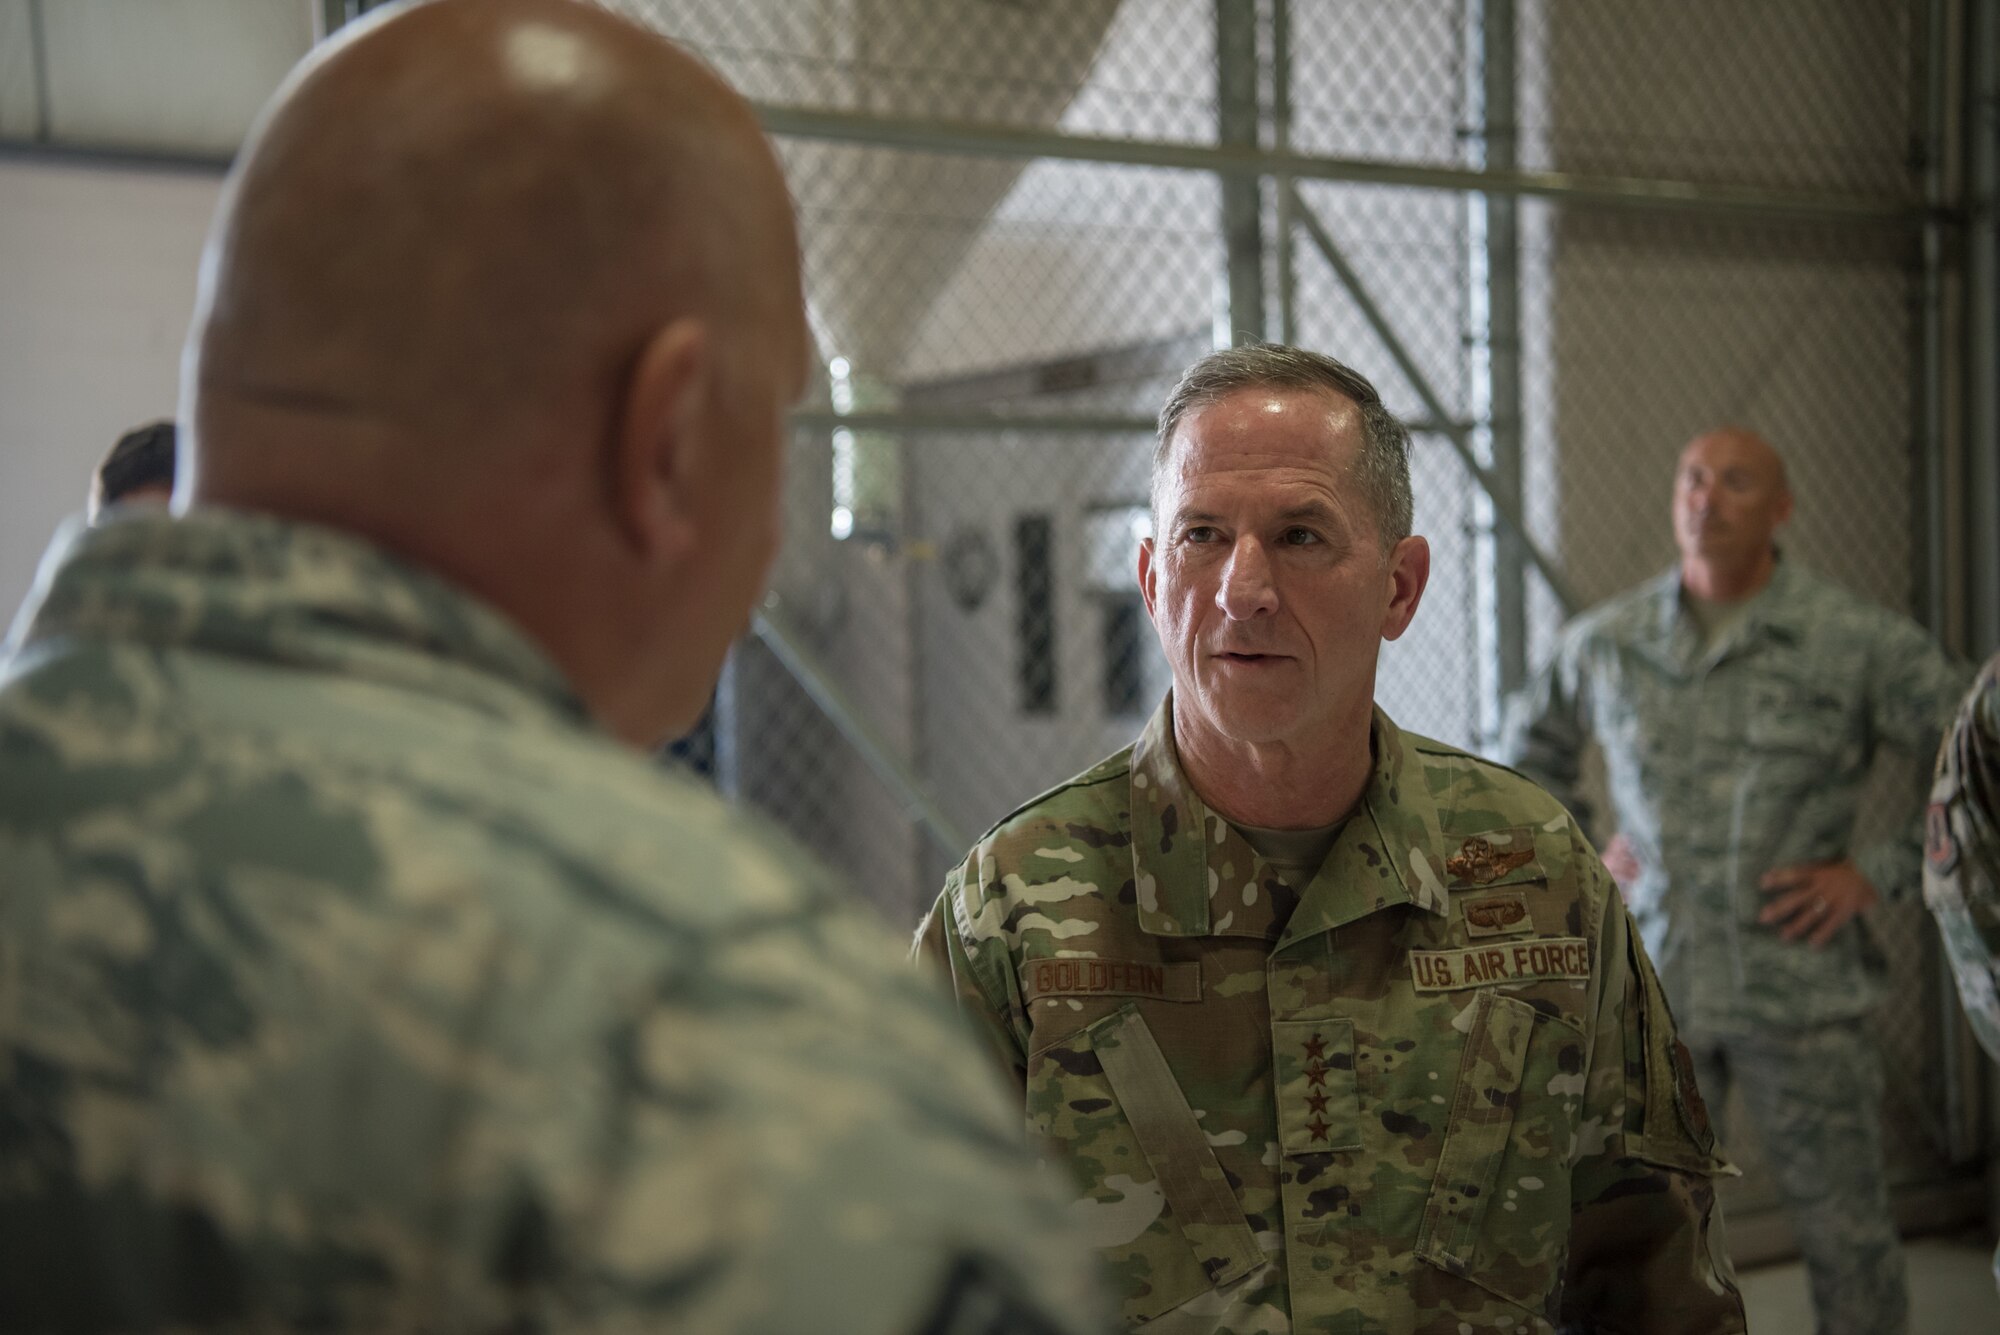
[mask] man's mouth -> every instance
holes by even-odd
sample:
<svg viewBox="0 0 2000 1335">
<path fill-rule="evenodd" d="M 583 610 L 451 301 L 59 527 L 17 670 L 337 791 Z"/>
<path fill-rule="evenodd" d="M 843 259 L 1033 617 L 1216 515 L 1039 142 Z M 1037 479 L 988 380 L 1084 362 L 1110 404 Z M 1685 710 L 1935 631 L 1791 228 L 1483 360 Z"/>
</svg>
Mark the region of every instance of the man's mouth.
<svg viewBox="0 0 2000 1335">
<path fill-rule="evenodd" d="M 1214 656 L 1225 662 L 1247 664 L 1268 663 L 1281 661 L 1291 657 L 1286 655 L 1241 651 L 1222 651 Z"/>
</svg>

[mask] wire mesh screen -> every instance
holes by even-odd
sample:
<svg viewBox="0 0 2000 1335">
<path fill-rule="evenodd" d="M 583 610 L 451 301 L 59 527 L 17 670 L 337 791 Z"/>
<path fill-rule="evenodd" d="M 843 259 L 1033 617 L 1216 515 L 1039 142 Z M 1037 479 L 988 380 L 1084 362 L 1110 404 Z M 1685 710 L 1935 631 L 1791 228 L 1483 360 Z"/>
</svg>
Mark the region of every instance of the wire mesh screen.
<svg viewBox="0 0 2000 1335">
<path fill-rule="evenodd" d="M 1665 214 L 1408 184 L 1245 175 L 1167 164 L 1147 147 L 1222 145 L 1425 168 L 1546 170 L 1820 196 L 1914 198 L 1919 26 L 1911 4 L 1825 5 L 1817 0 L 1291 0 L 626 0 L 616 5 L 692 45 L 792 130 L 778 139 L 798 205 L 812 316 L 825 371 L 792 437 L 787 546 L 759 629 L 737 652 L 705 733 L 685 749 L 727 792 L 772 814 L 898 921 L 912 925 L 969 839 L 1028 799 L 1132 739 L 1168 682 L 1132 573 L 1147 500 L 1151 418 L 1179 371 L 1230 330 L 1288 337 L 1361 368 L 1413 427 L 1417 527 L 1433 543 L 1433 577 L 1415 625 L 1384 652 L 1378 698 L 1403 725 L 1476 750 L 1492 742 L 1502 691 L 1545 658 L 1565 617 L 1664 569 L 1674 557 L 1666 515 L 1674 459 L 1690 435 L 1721 422 L 1755 426 L 1787 453 L 1799 504 L 1786 555 L 1896 610 L 1911 610 L 1916 584 L 1916 248 L 1906 225 L 1776 221 L 1691 208 Z M 1927 922 L 1908 906 L 1880 914 L 1897 998 L 1882 1016 L 1900 1183 L 1946 1175 Z M 1511 479 L 1533 549 L 1569 596 L 1508 544 L 1483 473 Z M 1863 838 L 1911 806 L 1919 761 L 1885 765 Z M 1754 1170 L 1735 1198 L 1744 1210 L 1772 1199 L 1741 1119 L 1731 1149 Z"/>
</svg>

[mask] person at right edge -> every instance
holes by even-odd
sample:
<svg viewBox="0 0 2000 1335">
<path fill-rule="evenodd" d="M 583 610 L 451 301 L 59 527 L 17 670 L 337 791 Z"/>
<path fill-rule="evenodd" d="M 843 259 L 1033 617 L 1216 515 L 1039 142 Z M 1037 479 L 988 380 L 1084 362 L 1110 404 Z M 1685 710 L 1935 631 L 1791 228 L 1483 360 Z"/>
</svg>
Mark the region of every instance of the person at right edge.
<svg viewBox="0 0 2000 1335">
<path fill-rule="evenodd" d="M 1730 426 L 1694 437 L 1679 456 L 1670 507 L 1679 560 L 1670 570 L 1572 622 L 1542 672 L 1511 701 L 1499 755 L 1555 794 L 1588 826 L 1593 816 L 1578 792 L 1582 754 L 1594 742 L 1603 756 L 1616 834 L 1603 845 L 1695 1060 L 1699 1086 L 1717 1110 L 1735 1088 L 1772 1170 L 1807 1268 L 1820 1335 L 1897 1335 L 1907 1329 L 1907 1274 L 1887 1189 L 1882 1111 L 1886 1082 L 1869 1019 L 1886 994 L 1886 959 L 1864 915 L 1876 903 L 1915 888 L 1922 829 L 1915 792 L 1891 835 L 1857 848 L 1856 819 L 1878 752 L 1886 748 L 1927 762 L 1966 676 L 1920 627 L 1813 574 L 1777 544 L 1794 506 L 1782 457 L 1760 434 Z"/>
<path fill-rule="evenodd" d="M 1927 817 L 1924 898 L 1940 929 L 1946 956 L 1954 971 L 1963 1008 L 1981 1045 L 1995 1061 L 2000 1061 L 2000 653 L 1987 662 L 1947 732 L 1938 756 Z M 2000 1252 L 1994 1258 L 1995 1285 L 2000 1285 Z"/>
<path fill-rule="evenodd" d="M 750 107 L 700 62 L 642 26 L 571 0 L 429 0 L 349 24 L 288 79 L 237 158 L 207 248 L 183 378 L 177 515 L 119 506 L 59 534 L 0 667 L 0 1332 L 683 1332 L 706 1335 L 1080 1335 L 1101 1327 L 1095 1279 L 1052 1194 L 1034 1185 L 993 1072 L 966 1049 L 951 1010 L 907 969 L 900 941 L 807 858 L 708 790 L 658 772 L 644 751 L 697 718 L 758 596 L 779 539 L 786 410 L 811 373 L 797 238 L 782 173 Z"/>
<path fill-rule="evenodd" d="M 1012 1078 L 1028 1130 L 1068 1165 L 1078 1185 L 1072 1210 L 1115 1276 L 1128 1326 L 1164 1333 L 1419 1335 L 1576 1330 L 1634 1335 L 1728 1335 L 1745 1327 L 1714 1204 L 1721 1159 L 1653 976 L 1609 876 L 1572 821 L 1547 794 L 1499 766 L 1401 729 L 1372 702 L 1380 647 L 1410 624 L 1429 574 L 1429 545 L 1413 533 L 1408 436 L 1365 377 L 1327 356 L 1289 347 L 1251 346 L 1210 354 L 1187 371 L 1161 411 L 1153 469 L 1154 536 L 1136 552 L 1140 588 L 1172 670 L 1172 689 L 1134 746 L 1026 805 L 983 836 L 946 882 L 919 940 Z"/>
</svg>

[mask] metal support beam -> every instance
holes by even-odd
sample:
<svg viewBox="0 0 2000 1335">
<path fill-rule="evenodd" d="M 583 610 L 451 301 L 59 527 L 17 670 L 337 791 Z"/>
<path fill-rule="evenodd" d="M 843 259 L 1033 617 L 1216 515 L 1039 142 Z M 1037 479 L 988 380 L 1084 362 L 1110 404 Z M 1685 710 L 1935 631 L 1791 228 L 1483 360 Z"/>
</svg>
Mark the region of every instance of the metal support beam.
<svg viewBox="0 0 2000 1335">
<path fill-rule="evenodd" d="M 1158 424 L 1151 416 L 1077 413 L 1005 413 L 904 409 L 843 413 L 822 409 L 794 411 L 788 420 L 794 428 L 827 431 L 843 428 L 859 432 L 879 432 L 909 435 L 932 434 L 1000 434 L 1010 432 L 1089 435 L 1154 434 Z M 1425 418 L 1405 423 L 1413 433 L 1465 433 L 1469 424 L 1453 420 Z"/>
<path fill-rule="evenodd" d="M 775 597 L 752 618 L 752 634 L 765 646 L 901 806 L 907 818 L 919 824 L 947 855 L 958 856 L 970 841 L 938 806 L 921 777 L 876 730 L 828 672 L 822 669 L 791 627 Z"/>
<path fill-rule="evenodd" d="M 1949 490 L 1947 353 L 1950 323 L 1945 290 L 1945 228 L 1934 220 L 1925 220 L 1919 242 L 1920 268 L 1912 411 L 1913 454 L 1918 470 L 1918 493 L 1910 515 L 1916 533 L 1927 535 L 1923 558 L 1914 572 L 1913 606 L 1932 633 L 1951 641 L 1964 631 L 1957 608 L 1949 549 L 1961 539 L 1945 499 Z M 1949 190 L 1947 161 L 1950 139 L 1947 104 L 1951 72 L 1946 13 L 1949 0 L 1927 0 L 1911 103 L 1923 118 L 1912 148 L 1921 165 L 1923 197 L 1928 206 L 1943 207 Z"/>
<path fill-rule="evenodd" d="M 1275 200 L 1275 230 L 1279 341 L 1290 346 L 1298 342 L 1295 223 L 1291 212 L 1292 194 L 1281 181 Z M 1272 80 L 1271 107 L 1273 148 L 1282 154 L 1291 151 L 1291 95 L 1292 49 L 1289 0 L 1271 0 Z"/>
<path fill-rule="evenodd" d="M 1470 334 L 1475 454 L 1488 469 L 1497 494 L 1516 514 L 1524 514 L 1518 199 L 1473 193 L 1467 197 L 1471 324 Z M 1517 527 L 1495 523 L 1493 499 L 1479 504 L 1481 560 L 1477 562 L 1483 616 L 1480 727 L 1489 738 L 1498 736 L 1504 699 L 1527 681 L 1527 556 Z M 1467 0 L 1467 121 L 1475 130 L 1468 146 L 1473 167 L 1509 171 L 1517 165 L 1515 0 Z"/>
<path fill-rule="evenodd" d="M 1266 337 L 1263 267 L 1262 178 L 1231 172 L 1220 177 L 1221 233 L 1224 249 L 1224 267 L 1215 320 L 1214 345 L 1221 348 Z M 1260 119 L 1256 0 L 1215 0 L 1218 118 L 1219 143 L 1253 153 L 1257 151 Z"/>
<path fill-rule="evenodd" d="M 34 138 L 39 143 L 47 144 L 53 141 L 53 122 L 45 16 L 43 0 L 28 0 L 28 19 L 31 53 L 31 68 L 35 86 L 36 121 Z"/>
<path fill-rule="evenodd" d="M 1543 171 L 1491 171 L 1257 150 L 1230 145 L 1208 146 L 1077 135 L 1012 126 L 762 104 L 757 109 L 766 130 L 772 134 L 904 150 L 1007 157 L 1044 158 L 1237 174 L 1553 198 L 1572 203 L 1655 211 L 1765 217 L 1844 224 L 1917 226 L 1925 215 L 1922 206 L 1899 196 L 1857 196 L 1785 191 L 1640 178 L 1598 177 Z"/>
<path fill-rule="evenodd" d="M 898 150 L 1052 159 L 1174 169 L 1547 198 L 1578 204 L 1682 214 L 1701 214 L 1916 229 L 1929 217 L 1953 229 L 1966 223 L 1965 210 L 1954 207 L 1932 212 L 1903 198 L 1825 195 L 1633 178 L 1586 177 L 1554 172 L 1497 172 L 1274 152 L 1070 135 L 1011 127 L 765 105 L 757 109 L 769 134 Z M 138 167 L 161 166 L 225 172 L 234 155 L 52 143 L 42 146 L 29 139 L 0 139 L 0 156 L 25 157 L 44 155 Z"/>
<path fill-rule="evenodd" d="M 1353 266 L 1307 201 L 1295 196 L 1294 211 L 1315 246 L 1350 295 L 1360 313 L 1382 343 L 1468 471 L 1492 503 L 1495 514 L 1520 540 L 1524 557 L 1537 569 L 1567 615 L 1580 611 L 1580 602 L 1553 560 L 1533 540 L 1525 526 L 1518 503 L 1513 502 L 1491 472 L 1473 453 L 1470 427 L 1452 422 L 1449 412 Z"/>
<path fill-rule="evenodd" d="M 1967 0 L 1964 202 L 1969 224 L 1965 240 L 1963 381 L 1965 388 L 1963 438 L 1966 443 L 1967 562 L 1967 647 L 1982 655 L 2000 645 L 2000 289 L 2000 176 L 2000 0 Z"/>
<path fill-rule="evenodd" d="M 976 411 L 947 411 L 903 408 L 846 412 L 820 409 L 795 411 L 789 418 L 793 427 L 829 431 L 840 428 L 858 432 L 949 434 L 972 434 L 1029 431 L 1057 434 L 1152 434 L 1157 426 L 1153 418 L 1141 415 L 1073 413 L 1007 414 Z"/>
</svg>

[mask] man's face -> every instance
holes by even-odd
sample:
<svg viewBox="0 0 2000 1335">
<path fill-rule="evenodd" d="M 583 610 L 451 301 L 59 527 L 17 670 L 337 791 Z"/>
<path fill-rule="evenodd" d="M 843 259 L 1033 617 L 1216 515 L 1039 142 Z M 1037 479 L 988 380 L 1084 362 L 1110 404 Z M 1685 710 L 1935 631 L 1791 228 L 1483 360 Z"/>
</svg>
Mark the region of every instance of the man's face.
<svg viewBox="0 0 2000 1335">
<path fill-rule="evenodd" d="M 1683 451 L 1676 474 L 1672 510 L 1675 539 L 1683 560 L 1745 562 L 1757 560 L 1772 547 L 1776 531 L 1790 517 L 1792 502 L 1777 456 L 1768 444 L 1747 431 L 1717 431 L 1695 438 Z"/>
<path fill-rule="evenodd" d="M 1385 554 L 1374 514 L 1352 473 L 1363 439 L 1361 413 L 1351 401 L 1326 393 L 1252 387 L 1195 410 L 1181 421 L 1156 496 L 1156 537 L 1141 545 L 1140 578 L 1144 598 L 1173 672 L 1177 730 L 1190 728 L 1242 744 L 1334 745 L 1371 704 L 1380 641 L 1401 635 L 1421 595 L 1428 550 L 1421 538 L 1406 538 Z"/>
</svg>

